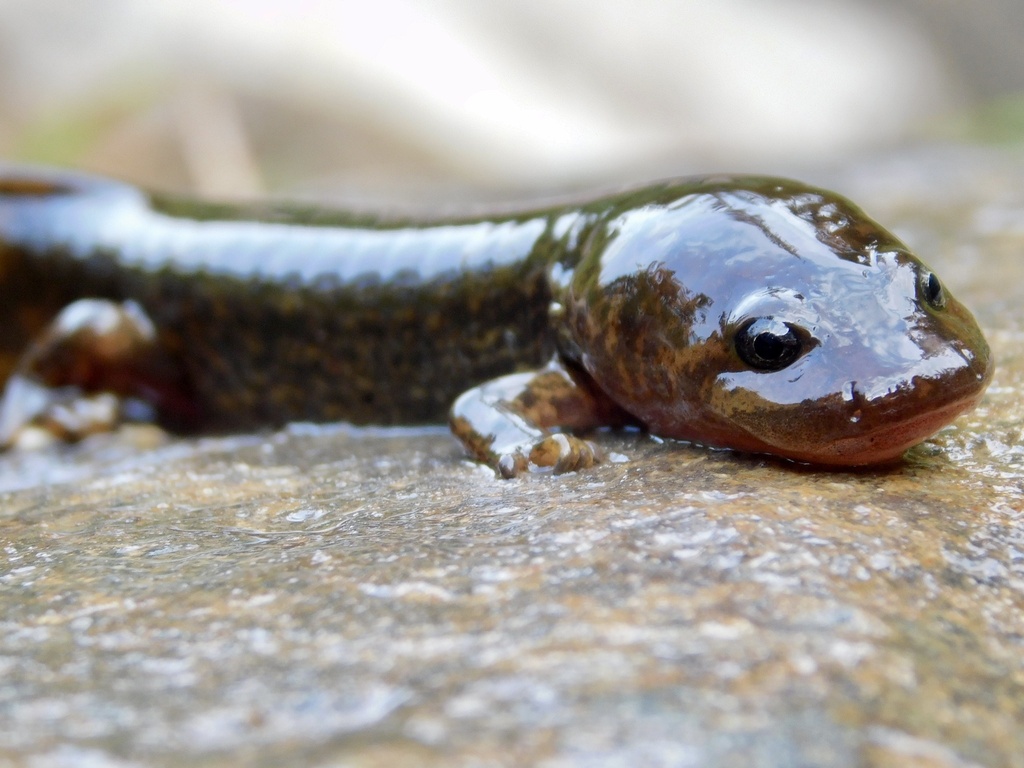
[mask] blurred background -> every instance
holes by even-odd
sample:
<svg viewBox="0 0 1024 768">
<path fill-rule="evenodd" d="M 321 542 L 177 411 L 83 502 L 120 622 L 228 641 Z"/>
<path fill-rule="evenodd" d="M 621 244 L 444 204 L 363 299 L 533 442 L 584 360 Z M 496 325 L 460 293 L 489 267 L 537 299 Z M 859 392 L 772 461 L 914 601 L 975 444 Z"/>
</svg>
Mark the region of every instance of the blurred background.
<svg viewBox="0 0 1024 768">
<path fill-rule="evenodd" d="M 714 170 L 801 174 L 853 164 L 859 158 L 944 142 L 1017 142 L 1024 134 L 1024 17 L 1017 0 L 673 0 L 373 0 L 89 0 L 0 0 L 0 159 L 72 166 L 108 173 L 152 187 L 234 199 L 261 195 L 427 201 L 465 197 L 500 198 Z"/>
</svg>

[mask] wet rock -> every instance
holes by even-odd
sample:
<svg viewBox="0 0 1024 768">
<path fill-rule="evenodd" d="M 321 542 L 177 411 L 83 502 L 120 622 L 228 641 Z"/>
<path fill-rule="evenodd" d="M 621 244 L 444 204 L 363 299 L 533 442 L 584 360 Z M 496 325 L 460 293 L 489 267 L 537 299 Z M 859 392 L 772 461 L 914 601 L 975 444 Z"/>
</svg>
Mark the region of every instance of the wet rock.
<svg viewBox="0 0 1024 768">
<path fill-rule="evenodd" d="M 1024 315 L 1019 254 L 1024 246 L 1023 169 L 1015 159 L 941 154 L 877 164 L 876 180 L 896 173 L 914 196 L 885 198 L 860 173 L 837 185 L 911 240 L 985 325 L 999 368 L 982 406 L 910 453 L 903 465 L 883 471 L 829 472 L 628 434 L 601 435 L 603 445 L 626 458 L 580 474 L 503 480 L 465 460 L 446 432 L 297 426 L 277 434 L 167 442 L 138 449 L 129 435 L 95 437 L 80 445 L 0 456 L 0 759 L 41 765 L 246 764 L 446 765 L 911 766 L 1024 765 L 1024 445 Z M 933 181 L 946 168 L 946 187 Z"/>
</svg>

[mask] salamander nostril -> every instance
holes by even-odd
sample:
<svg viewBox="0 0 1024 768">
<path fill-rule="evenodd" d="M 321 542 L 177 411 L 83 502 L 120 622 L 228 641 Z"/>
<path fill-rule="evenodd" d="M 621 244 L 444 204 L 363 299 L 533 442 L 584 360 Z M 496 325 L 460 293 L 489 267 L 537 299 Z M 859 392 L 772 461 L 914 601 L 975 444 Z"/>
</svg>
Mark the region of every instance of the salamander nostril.
<svg viewBox="0 0 1024 768">
<path fill-rule="evenodd" d="M 863 402 L 863 394 L 859 391 L 855 380 L 848 380 L 842 387 L 841 394 L 844 402 L 854 405 L 854 410 L 849 412 L 848 419 L 851 423 L 856 423 L 860 422 L 863 416 L 863 411 L 859 404 Z"/>
</svg>

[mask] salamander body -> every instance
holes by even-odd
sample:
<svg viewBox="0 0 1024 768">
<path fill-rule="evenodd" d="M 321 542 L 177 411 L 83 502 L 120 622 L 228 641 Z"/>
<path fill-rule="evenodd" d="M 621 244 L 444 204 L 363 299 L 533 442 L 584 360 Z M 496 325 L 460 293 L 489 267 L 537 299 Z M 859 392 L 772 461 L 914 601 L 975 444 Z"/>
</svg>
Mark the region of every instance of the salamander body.
<svg viewBox="0 0 1024 768">
<path fill-rule="evenodd" d="M 0 378 L 40 382 L 48 389 L 109 390 L 151 403 L 159 420 L 174 427 L 216 431 L 239 430 L 300 420 L 393 424 L 450 421 L 469 451 L 507 476 L 529 468 L 577 469 L 599 459 L 599 450 L 577 434 L 601 426 L 639 425 L 658 435 L 823 464 L 848 466 L 889 462 L 978 402 L 992 374 L 989 350 L 973 317 L 908 248 L 843 197 L 792 181 L 759 177 L 713 177 L 666 182 L 583 203 L 495 216 L 437 221 L 388 221 L 299 207 L 230 208 L 151 196 L 125 184 L 81 174 L 10 168 L 0 171 Z M 83 323 L 68 321 L 65 308 L 86 299 L 129 308 L 143 318 L 146 352 L 126 360 L 95 362 L 94 341 L 83 342 Z M 86 321 L 87 338 L 102 337 L 102 322 Z"/>
</svg>

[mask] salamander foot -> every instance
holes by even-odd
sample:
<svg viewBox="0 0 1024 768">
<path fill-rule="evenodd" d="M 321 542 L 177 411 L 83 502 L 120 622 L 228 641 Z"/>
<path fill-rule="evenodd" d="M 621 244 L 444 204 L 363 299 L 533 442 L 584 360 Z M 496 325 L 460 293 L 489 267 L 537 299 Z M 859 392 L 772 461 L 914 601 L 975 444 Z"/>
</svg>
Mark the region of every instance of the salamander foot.
<svg viewBox="0 0 1024 768">
<path fill-rule="evenodd" d="M 602 458 L 600 451 L 593 443 L 576 435 L 554 430 L 588 430 L 605 426 L 622 426 L 632 422 L 630 417 L 598 390 L 584 373 L 567 367 L 557 358 L 540 371 L 503 376 L 467 391 L 453 405 L 450 418 L 451 429 L 473 457 L 491 466 L 501 478 L 512 478 L 527 471 L 563 473 L 586 469 L 600 462 Z"/>
<path fill-rule="evenodd" d="M 46 442 L 41 433 L 63 441 L 73 442 L 96 432 L 111 431 L 124 421 L 155 421 L 168 403 L 185 403 L 171 367 L 157 351 L 155 329 L 147 316 L 135 302 L 118 303 L 106 300 L 83 299 L 66 306 L 24 355 L 6 384 L 0 402 L 0 448 Z"/>
</svg>

